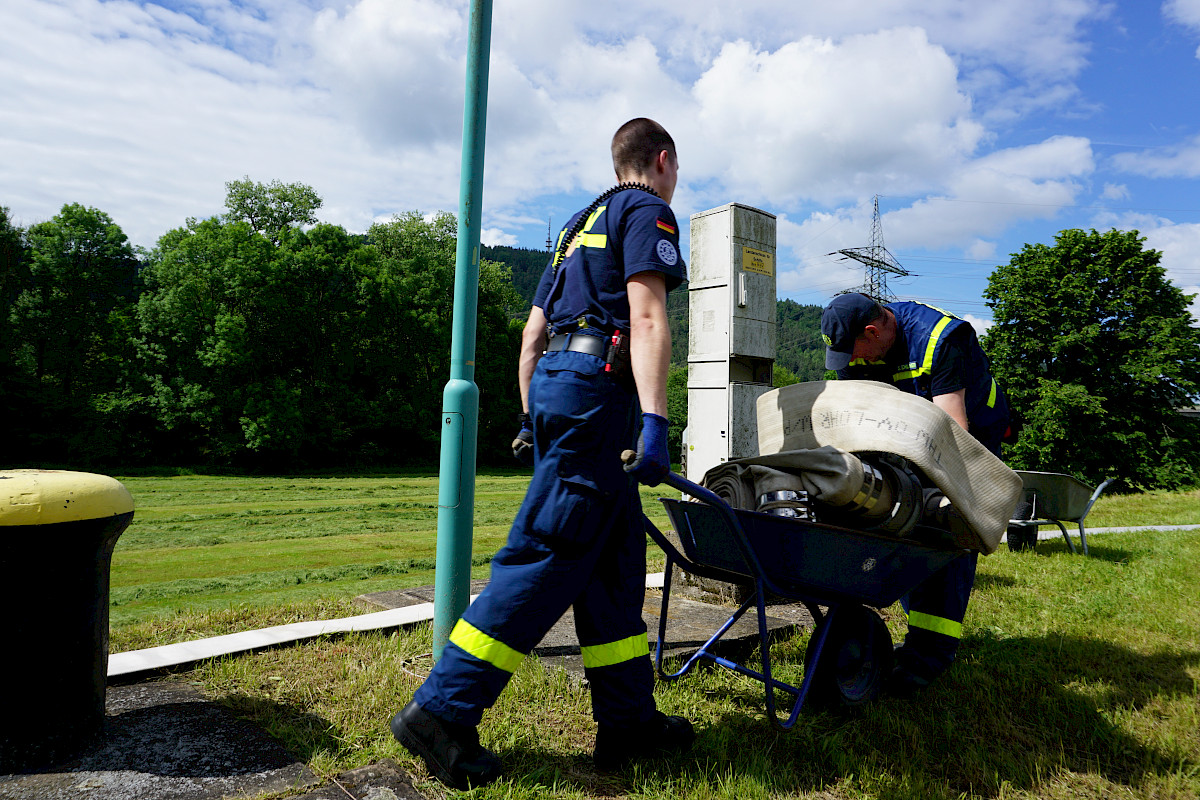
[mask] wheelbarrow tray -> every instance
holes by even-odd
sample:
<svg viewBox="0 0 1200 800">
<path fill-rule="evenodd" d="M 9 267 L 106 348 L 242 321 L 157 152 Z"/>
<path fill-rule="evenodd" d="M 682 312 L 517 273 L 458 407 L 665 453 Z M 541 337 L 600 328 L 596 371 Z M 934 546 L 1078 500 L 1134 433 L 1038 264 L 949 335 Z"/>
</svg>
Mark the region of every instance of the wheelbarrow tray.
<svg viewBox="0 0 1200 800">
<path fill-rule="evenodd" d="M 942 549 L 911 540 L 781 517 L 742 509 L 731 508 L 744 534 L 744 542 L 752 552 L 774 592 L 790 598 L 852 602 L 883 608 L 892 604 L 936 572 L 964 553 L 959 549 Z M 725 516 L 712 505 L 662 498 L 687 561 L 728 574 L 718 578 L 736 583 L 753 580 L 756 576 Z"/>
<path fill-rule="evenodd" d="M 666 556 L 658 638 L 653 658 L 659 679 L 673 681 L 689 673 L 700 662 L 707 661 L 762 682 L 768 718 L 777 729 L 789 730 L 795 723 L 812 686 L 819 685 L 817 695 L 833 692 L 849 705 L 870 701 L 890 667 L 892 646 L 886 624 L 865 606 L 885 608 L 967 551 L 954 547 L 938 547 L 909 538 L 898 538 L 734 508 L 713 492 L 670 472 L 662 482 L 696 499 L 698 503 L 661 498 L 678 538 L 677 544 L 660 532 L 648 518 L 644 518 L 646 533 L 662 548 Z M 663 664 L 674 567 L 702 577 L 753 586 L 751 595 L 678 670 L 668 673 Z M 773 677 L 765 601 L 770 593 L 804 604 L 816 623 L 805 657 L 804 679 L 799 687 Z M 744 614 L 752 610 L 757 621 L 761 670 L 722 656 L 716 649 L 720 640 Z M 779 690 L 795 699 L 785 720 L 777 713 L 775 695 Z M 930 541 L 940 540 L 935 531 Z"/>
</svg>

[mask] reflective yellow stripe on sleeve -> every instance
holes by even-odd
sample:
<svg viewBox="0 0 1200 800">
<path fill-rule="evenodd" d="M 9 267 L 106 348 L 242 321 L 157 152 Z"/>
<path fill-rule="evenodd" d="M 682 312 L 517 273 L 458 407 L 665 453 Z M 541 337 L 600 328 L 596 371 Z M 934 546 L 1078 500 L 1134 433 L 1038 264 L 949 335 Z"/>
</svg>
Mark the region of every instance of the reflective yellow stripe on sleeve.
<svg viewBox="0 0 1200 800">
<path fill-rule="evenodd" d="M 482 632 L 461 618 L 452 630 L 449 640 L 469 654 L 502 670 L 511 673 L 515 672 L 525 655 Z"/>
<path fill-rule="evenodd" d="M 991 381 L 991 386 L 987 402 L 987 406 L 990 408 L 994 408 L 996 403 L 997 397 L 998 386 L 994 378 Z"/>
<path fill-rule="evenodd" d="M 908 614 L 908 623 L 910 627 L 914 627 L 945 635 L 960 640 L 962 633 L 962 624 L 952 620 L 920 612 L 913 611 Z"/>
<path fill-rule="evenodd" d="M 649 651 L 647 635 L 643 633 L 625 639 L 605 644 L 580 647 L 585 668 L 594 668 L 614 665 L 648 655 Z"/>
<path fill-rule="evenodd" d="M 944 316 L 934 327 L 927 342 L 922 364 L 915 370 L 902 370 L 895 373 L 893 379 L 897 381 L 914 379 L 923 374 L 931 374 L 933 358 L 936 347 L 941 335 L 946 327 L 954 318 L 950 316 Z"/>
</svg>

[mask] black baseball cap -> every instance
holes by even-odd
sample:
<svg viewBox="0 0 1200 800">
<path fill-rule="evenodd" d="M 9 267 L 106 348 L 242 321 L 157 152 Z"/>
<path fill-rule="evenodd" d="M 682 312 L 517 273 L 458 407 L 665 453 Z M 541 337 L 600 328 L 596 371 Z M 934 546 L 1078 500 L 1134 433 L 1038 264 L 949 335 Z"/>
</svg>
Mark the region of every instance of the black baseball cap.
<svg viewBox="0 0 1200 800">
<path fill-rule="evenodd" d="M 883 308 L 877 301 L 861 293 L 847 293 L 836 296 L 824 310 L 821 322 L 822 337 L 827 347 L 825 367 L 831 370 L 841 370 L 850 363 L 856 339 L 870 322 L 883 314 Z"/>
</svg>

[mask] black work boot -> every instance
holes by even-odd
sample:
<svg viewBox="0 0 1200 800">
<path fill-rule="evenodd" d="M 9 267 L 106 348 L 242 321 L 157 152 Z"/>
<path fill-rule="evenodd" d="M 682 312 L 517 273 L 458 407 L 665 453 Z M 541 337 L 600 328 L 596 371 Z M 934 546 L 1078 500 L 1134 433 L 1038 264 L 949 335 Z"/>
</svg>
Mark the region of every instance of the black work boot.
<svg viewBox="0 0 1200 800">
<path fill-rule="evenodd" d="M 632 760 L 649 757 L 687 752 L 694 742 L 695 734 L 691 723 L 683 717 L 666 715 L 656 711 L 653 719 L 639 726 L 627 727 L 599 724 L 593 758 L 597 769 L 603 771 L 616 771 Z"/>
<path fill-rule="evenodd" d="M 502 769 L 498 756 L 479 745 L 477 730 L 473 727 L 453 723 L 428 713 L 415 701 L 411 701 L 391 720 L 391 729 L 395 738 L 409 751 L 423 760 L 428 770 L 440 781 L 450 787 L 461 790 L 485 785 L 501 777 Z"/>
<path fill-rule="evenodd" d="M 888 696 L 899 698 L 910 698 L 930 685 L 939 674 L 926 664 L 903 644 L 897 644 L 894 648 L 894 665 L 891 673 L 885 680 L 883 691 Z"/>
</svg>

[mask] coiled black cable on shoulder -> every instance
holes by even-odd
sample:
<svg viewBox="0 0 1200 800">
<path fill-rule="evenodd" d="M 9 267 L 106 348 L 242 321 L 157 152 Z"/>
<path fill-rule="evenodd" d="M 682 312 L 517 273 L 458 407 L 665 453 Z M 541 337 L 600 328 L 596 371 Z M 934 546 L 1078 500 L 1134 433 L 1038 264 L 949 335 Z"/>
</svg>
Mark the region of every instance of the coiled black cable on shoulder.
<svg viewBox="0 0 1200 800">
<path fill-rule="evenodd" d="M 641 190 L 661 199 L 660 195 L 651 186 L 638 182 L 622 182 L 610 188 L 595 198 L 577 218 L 575 223 L 561 239 L 555 253 L 552 271 L 552 278 L 556 276 L 558 267 L 565 257 L 570 245 L 582 231 L 592 213 L 605 201 L 619 192 L 630 189 Z"/>
</svg>

